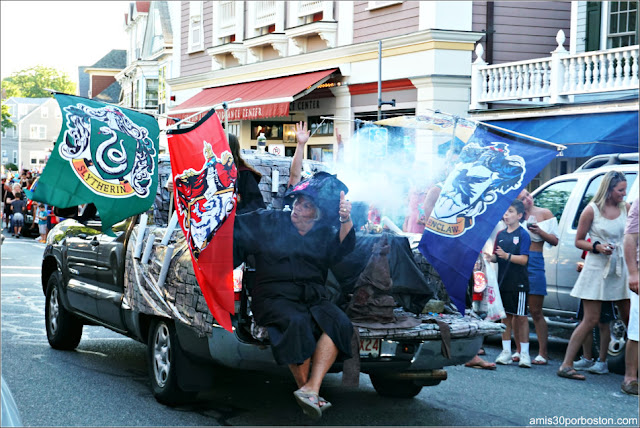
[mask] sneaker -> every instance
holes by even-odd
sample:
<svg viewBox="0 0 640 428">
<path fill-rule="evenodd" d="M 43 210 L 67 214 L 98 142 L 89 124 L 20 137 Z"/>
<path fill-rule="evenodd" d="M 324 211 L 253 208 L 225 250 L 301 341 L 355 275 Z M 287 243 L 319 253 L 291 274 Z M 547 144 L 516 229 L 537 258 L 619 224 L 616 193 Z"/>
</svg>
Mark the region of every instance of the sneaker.
<svg viewBox="0 0 640 428">
<path fill-rule="evenodd" d="M 606 362 L 603 362 L 598 359 L 599 360 L 592 365 L 592 366 L 587 369 L 588 372 L 596 374 L 607 374 L 609 373 L 608 366 Z"/>
<path fill-rule="evenodd" d="M 573 366 L 576 371 L 585 370 L 593 366 L 595 363 L 593 359 L 587 359 L 582 356 L 581 355 L 580 360 L 574 362 Z"/>
<path fill-rule="evenodd" d="M 529 354 L 527 353 L 521 353 L 520 355 L 519 366 L 522 367 L 527 368 L 531 368 L 531 359 Z"/>
<path fill-rule="evenodd" d="M 511 354 L 512 353 L 508 350 L 503 350 L 499 355 L 495 361 L 495 363 L 503 365 L 508 365 L 512 363 Z"/>
</svg>

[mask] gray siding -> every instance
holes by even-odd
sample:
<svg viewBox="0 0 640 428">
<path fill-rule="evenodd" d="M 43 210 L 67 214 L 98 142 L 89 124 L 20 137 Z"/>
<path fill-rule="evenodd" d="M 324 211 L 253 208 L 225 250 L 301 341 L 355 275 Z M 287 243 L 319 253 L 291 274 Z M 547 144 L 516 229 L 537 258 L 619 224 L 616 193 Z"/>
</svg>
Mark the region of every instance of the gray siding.
<svg viewBox="0 0 640 428">
<path fill-rule="evenodd" d="M 181 76 L 187 76 L 206 72 L 211 70 L 211 64 L 212 60 L 210 56 L 204 51 L 192 53 L 187 53 L 188 49 L 189 25 L 189 1 L 183 1 L 181 12 L 181 28 L 180 32 L 181 36 L 181 63 L 180 68 L 181 72 Z M 212 45 L 213 27 L 213 5 L 211 1 L 205 1 L 203 8 L 203 24 L 204 46 L 205 50 Z"/>
<path fill-rule="evenodd" d="M 353 43 L 357 43 L 382 39 L 407 34 L 418 31 L 419 25 L 419 2 L 415 1 L 406 1 L 402 3 L 378 9 L 370 10 L 366 10 L 369 1 L 354 1 L 354 32 Z"/>
<path fill-rule="evenodd" d="M 487 53 L 493 46 L 493 55 L 492 64 L 546 57 L 558 46 L 555 40 L 558 30 L 563 29 L 567 38 L 564 47 L 569 48 L 571 2 L 502 2 L 493 2 L 494 11 L 493 22 L 493 42 L 492 46 L 487 46 L 486 35 L 480 41 L 484 46 Z M 487 21 L 487 2 L 481 1 L 473 1 L 473 18 L 472 27 L 473 31 L 486 32 L 489 25 Z"/>
</svg>

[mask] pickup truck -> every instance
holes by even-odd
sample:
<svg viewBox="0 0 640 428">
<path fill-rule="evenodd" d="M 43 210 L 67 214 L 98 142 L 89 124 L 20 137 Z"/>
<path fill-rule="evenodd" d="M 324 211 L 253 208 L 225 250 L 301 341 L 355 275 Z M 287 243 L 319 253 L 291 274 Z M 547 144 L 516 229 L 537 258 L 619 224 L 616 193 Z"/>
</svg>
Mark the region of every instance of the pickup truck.
<svg viewBox="0 0 640 428">
<path fill-rule="evenodd" d="M 598 155 L 587 161 L 573 173 L 555 177 L 531 193 L 536 206 L 547 208 L 557 217 L 559 226 L 559 243 L 556 247 L 545 246 L 544 253 L 548 295 L 544 299 L 543 312 L 549 325 L 573 330 L 577 323 L 576 314 L 579 304 L 579 300 L 569 295 L 579 274 L 576 269 L 576 263 L 581 261 L 582 250 L 577 249 L 574 243 L 579 219 L 582 212 L 594 195 L 604 175 L 611 170 L 623 172 L 627 179 L 627 202 L 631 202 L 638 197 L 638 153 Z M 610 371 L 620 374 L 624 373 L 624 361 L 626 337 L 626 329 L 621 320 L 613 320 L 610 327 L 611 337 L 607 359 Z M 599 346 L 599 334 L 595 328 L 594 341 L 596 353 Z"/>
<path fill-rule="evenodd" d="M 251 298 L 247 290 L 253 275 L 252 269 L 236 270 L 238 276 L 235 282 L 236 310 L 232 317 L 233 331 L 229 332 L 219 326 L 210 314 L 194 275 L 190 255 L 180 228 L 172 232 L 166 245 L 161 242 L 167 230 L 165 226 L 137 224 L 139 215 L 114 225 L 115 238 L 100 233 L 99 220 L 82 224 L 72 218 L 61 222 L 48 235 L 42 263 L 42 285 L 46 298 L 45 317 L 48 341 L 54 349 L 74 350 L 81 341 L 83 325 L 100 325 L 146 344 L 150 384 L 155 398 L 164 404 L 175 405 L 190 399 L 199 391 L 213 387 L 212 365 L 289 374 L 288 369 L 275 363 L 263 328 L 256 325 L 251 315 Z M 476 354 L 482 343 L 483 337 L 501 332 L 505 326 L 454 313 L 444 314 L 421 314 L 426 298 L 434 295 L 433 285 L 418 266 L 407 237 L 389 236 L 389 240 L 396 249 L 396 258 L 390 260 L 391 275 L 404 275 L 406 288 L 391 291 L 410 313 L 398 307 L 395 312 L 418 321 L 413 328 L 390 327 L 381 330 L 360 327 L 360 371 L 369 375 L 375 389 L 380 395 L 409 398 L 418 394 L 424 386 L 434 386 L 447 378 L 446 366 L 463 364 Z M 348 294 L 341 290 L 341 280 L 357 277 L 366 264 L 371 253 L 367 246 L 381 237 L 358 234 L 359 246 L 343 275 L 331 275 L 337 298 L 348 299 Z M 445 357 L 441 328 L 450 332 L 444 337 L 450 353 Z M 336 363 L 330 371 L 343 371 L 342 363 Z"/>
</svg>

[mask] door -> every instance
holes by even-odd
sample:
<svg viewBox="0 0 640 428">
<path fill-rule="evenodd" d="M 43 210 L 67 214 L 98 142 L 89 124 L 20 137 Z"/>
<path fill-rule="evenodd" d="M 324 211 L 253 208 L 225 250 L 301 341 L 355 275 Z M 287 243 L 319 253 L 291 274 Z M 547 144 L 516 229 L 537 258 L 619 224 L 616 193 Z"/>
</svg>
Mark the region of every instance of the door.
<svg viewBox="0 0 640 428">
<path fill-rule="evenodd" d="M 97 230 L 79 224 L 76 226 L 70 226 L 67 230 L 67 248 L 66 263 L 69 276 L 69 280 L 67 286 L 67 296 L 72 307 L 91 316 L 97 316 L 96 295 L 97 286 L 96 265 L 99 240 Z"/>
</svg>

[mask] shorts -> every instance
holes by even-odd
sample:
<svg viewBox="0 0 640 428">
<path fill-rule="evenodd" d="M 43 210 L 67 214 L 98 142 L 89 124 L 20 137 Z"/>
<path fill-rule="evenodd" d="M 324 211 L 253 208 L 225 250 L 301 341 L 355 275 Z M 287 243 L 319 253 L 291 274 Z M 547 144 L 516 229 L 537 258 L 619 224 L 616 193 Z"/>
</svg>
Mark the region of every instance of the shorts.
<svg viewBox="0 0 640 428">
<path fill-rule="evenodd" d="M 638 326 L 639 318 L 639 296 L 634 292 L 630 291 L 630 309 L 629 324 L 627 332 L 628 339 L 638 342 L 639 340 L 639 324 Z"/>
<path fill-rule="evenodd" d="M 522 316 L 528 316 L 528 293 L 521 291 L 510 291 L 501 291 L 501 296 L 504 308 L 507 314 Z"/>
<path fill-rule="evenodd" d="M 45 224 L 39 224 L 39 233 L 42 235 L 46 235 L 47 233 L 47 225 Z"/>
<path fill-rule="evenodd" d="M 606 324 L 617 319 L 615 312 L 614 301 L 603 301 L 601 307 L 601 311 L 600 316 L 599 323 Z M 580 300 L 579 308 L 577 312 L 577 319 L 582 320 L 584 315 L 584 311 L 583 307 L 582 300 Z"/>
<path fill-rule="evenodd" d="M 528 264 L 529 292 L 530 295 L 540 295 L 544 296 L 547 295 L 547 288 L 543 252 L 531 251 L 529 255 Z"/>
<path fill-rule="evenodd" d="M 24 224 L 24 218 L 22 213 L 14 213 L 13 216 L 12 223 L 13 227 L 22 227 Z"/>
</svg>

